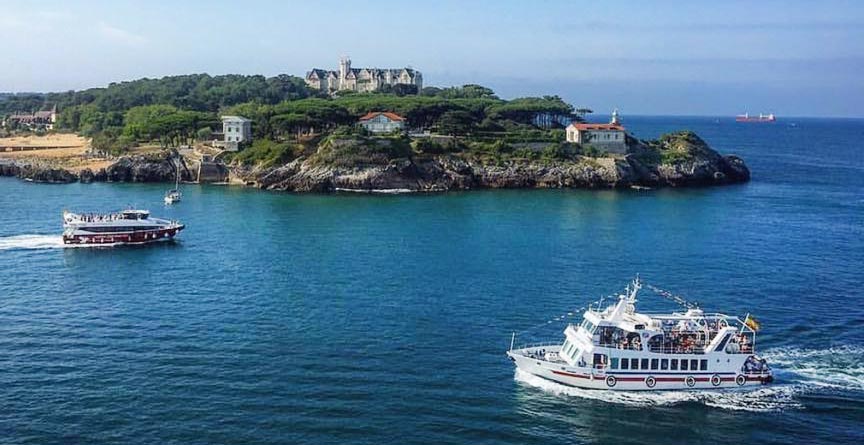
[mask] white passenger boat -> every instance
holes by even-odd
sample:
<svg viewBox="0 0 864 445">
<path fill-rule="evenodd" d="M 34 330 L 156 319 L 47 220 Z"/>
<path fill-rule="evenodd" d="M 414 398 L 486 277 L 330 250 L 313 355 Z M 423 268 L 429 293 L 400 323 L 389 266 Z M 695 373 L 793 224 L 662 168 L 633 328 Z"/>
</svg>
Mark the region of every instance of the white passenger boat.
<svg viewBox="0 0 864 445">
<path fill-rule="evenodd" d="M 765 360 L 756 355 L 756 333 L 759 324 L 749 315 L 744 319 L 722 314 L 708 314 L 693 304 L 667 294 L 685 307 L 686 311 L 663 314 L 636 313 L 637 294 L 643 285 L 637 278 L 612 306 L 587 309 L 580 325 L 571 324 L 566 327 L 563 342 L 514 347 L 516 335 L 511 339 L 511 346 L 507 354 L 520 370 L 561 384 L 582 388 L 612 390 L 661 390 L 712 389 L 761 385 L 773 382 L 773 374 Z"/>
<path fill-rule="evenodd" d="M 68 244 L 139 244 L 171 240 L 185 227 L 182 223 L 175 221 L 150 217 L 149 211 L 129 209 L 117 213 L 101 214 L 79 214 L 63 211 L 63 243 Z"/>
</svg>

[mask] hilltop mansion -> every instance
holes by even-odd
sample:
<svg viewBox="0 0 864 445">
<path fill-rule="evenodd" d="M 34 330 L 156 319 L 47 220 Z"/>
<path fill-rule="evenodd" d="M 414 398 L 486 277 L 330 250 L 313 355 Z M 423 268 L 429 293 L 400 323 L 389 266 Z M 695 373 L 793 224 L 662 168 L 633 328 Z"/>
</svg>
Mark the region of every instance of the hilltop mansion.
<svg viewBox="0 0 864 445">
<path fill-rule="evenodd" d="M 372 68 L 352 68 L 350 58 L 341 58 L 339 65 L 339 71 L 331 71 L 315 68 L 308 72 L 305 79 L 307 85 L 311 88 L 332 93 L 338 91 L 347 90 L 361 92 L 371 92 L 381 90 L 385 85 L 394 86 L 400 84 L 417 86 L 417 91 L 422 90 L 422 73 L 411 68 L 388 69 Z"/>
</svg>

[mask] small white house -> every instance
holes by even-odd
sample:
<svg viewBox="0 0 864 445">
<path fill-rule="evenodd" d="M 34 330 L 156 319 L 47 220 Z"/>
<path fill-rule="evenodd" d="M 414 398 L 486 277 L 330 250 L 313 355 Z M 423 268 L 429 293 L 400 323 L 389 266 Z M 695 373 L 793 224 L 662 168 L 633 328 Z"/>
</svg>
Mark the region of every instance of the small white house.
<svg viewBox="0 0 864 445">
<path fill-rule="evenodd" d="M 627 149 L 626 140 L 626 130 L 619 122 L 617 110 L 613 112 L 611 122 L 607 124 L 587 123 L 571 123 L 566 129 L 566 138 L 567 142 L 576 143 L 582 145 L 588 144 L 604 151 L 616 153 L 625 153 Z"/>
<path fill-rule="evenodd" d="M 370 112 L 359 119 L 359 124 L 371 133 L 390 133 L 404 130 L 406 119 L 392 112 Z"/>
<path fill-rule="evenodd" d="M 245 118 L 240 116 L 222 116 L 224 143 L 226 150 L 237 151 L 239 144 L 252 141 L 251 120 Z"/>
</svg>

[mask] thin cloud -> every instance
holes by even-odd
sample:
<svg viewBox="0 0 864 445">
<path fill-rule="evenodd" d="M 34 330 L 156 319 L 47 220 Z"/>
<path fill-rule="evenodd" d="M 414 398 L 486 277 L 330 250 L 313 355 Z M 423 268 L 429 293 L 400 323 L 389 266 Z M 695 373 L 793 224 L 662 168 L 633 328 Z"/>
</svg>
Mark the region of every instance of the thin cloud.
<svg viewBox="0 0 864 445">
<path fill-rule="evenodd" d="M 655 23 L 617 21 L 589 21 L 576 24 L 570 23 L 557 26 L 568 30 L 577 29 L 594 31 L 631 30 L 644 30 L 691 31 L 695 30 L 704 31 L 762 31 L 771 30 L 780 31 L 784 30 L 799 31 L 864 30 L 864 22 L 844 21 L 800 22 L 746 22 L 742 23 L 726 22 L 707 22 L 699 23 L 695 22 Z"/>
<path fill-rule="evenodd" d="M 139 46 L 147 43 L 148 41 L 145 37 L 117 27 L 108 24 L 104 22 L 99 22 L 97 29 L 98 33 L 104 38 L 113 42 L 129 46 Z"/>
</svg>

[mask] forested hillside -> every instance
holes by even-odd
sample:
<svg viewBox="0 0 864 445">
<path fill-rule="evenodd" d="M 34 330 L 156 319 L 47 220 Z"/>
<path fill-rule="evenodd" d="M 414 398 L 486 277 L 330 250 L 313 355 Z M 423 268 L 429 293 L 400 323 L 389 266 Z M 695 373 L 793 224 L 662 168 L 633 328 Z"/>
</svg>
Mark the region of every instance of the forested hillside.
<svg viewBox="0 0 864 445">
<path fill-rule="evenodd" d="M 167 147 L 207 138 L 217 129 L 219 114 L 237 114 L 253 119 L 253 134 L 258 140 L 287 141 L 311 134 L 322 134 L 356 123 L 357 118 L 370 111 L 393 111 L 406 117 L 410 129 L 430 130 L 449 135 L 483 138 L 520 135 L 524 138 L 546 140 L 552 139 L 548 133 L 531 126 L 532 119 L 539 113 L 573 115 L 574 108 L 556 96 L 534 97 L 502 100 L 491 89 L 477 85 L 445 88 L 427 87 L 414 96 L 392 93 L 341 94 L 333 98 L 308 89 L 302 78 L 286 75 L 268 78 L 261 76 L 195 74 L 115 83 L 103 88 L 38 95 L 13 95 L 0 100 L 0 113 L 46 109 L 56 105 L 59 112 L 57 128 L 93 137 L 97 149 L 120 152 L 138 143 L 158 141 Z"/>
</svg>

